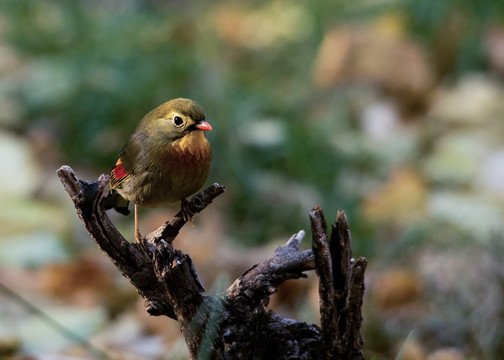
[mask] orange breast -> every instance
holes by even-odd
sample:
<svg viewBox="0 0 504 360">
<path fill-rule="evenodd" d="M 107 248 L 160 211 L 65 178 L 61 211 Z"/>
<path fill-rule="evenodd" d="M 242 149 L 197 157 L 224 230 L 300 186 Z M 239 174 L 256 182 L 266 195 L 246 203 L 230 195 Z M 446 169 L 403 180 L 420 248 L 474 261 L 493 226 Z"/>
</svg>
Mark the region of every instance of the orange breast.
<svg viewBox="0 0 504 360">
<path fill-rule="evenodd" d="M 210 144 L 205 137 L 202 131 L 194 131 L 168 145 L 165 149 L 164 160 L 170 163 L 175 162 L 175 164 L 184 164 L 198 166 L 212 160 L 211 156 L 212 156 Z"/>
<path fill-rule="evenodd" d="M 212 153 L 210 145 L 202 133 L 202 131 L 196 131 L 187 135 L 183 138 L 170 144 L 165 148 L 161 157 L 160 171 L 159 186 L 162 190 L 159 194 L 159 201 L 164 202 L 169 202 L 178 201 L 191 195 L 198 191 L 205 181 L 208 175 L 212 159 Z"/>
</svg>

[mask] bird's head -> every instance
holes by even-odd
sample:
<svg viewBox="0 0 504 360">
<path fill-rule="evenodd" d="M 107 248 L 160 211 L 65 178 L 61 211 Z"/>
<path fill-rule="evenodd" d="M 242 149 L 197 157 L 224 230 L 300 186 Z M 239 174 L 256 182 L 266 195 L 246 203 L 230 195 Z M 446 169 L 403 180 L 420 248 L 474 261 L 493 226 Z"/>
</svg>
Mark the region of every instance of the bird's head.
<svg viewBox="0 0 504 360">
<path fill-rule="evenodd" d="M 212 130 L 212 128 L 206 120 L 205 110 L 199 104 L 192 100 L 184 98 L 177 98 L 169 101 L 161 105 L 150 112 L 144 117 L 140 124 L 143 131 L 153 138 L 169 141 L 177 140 L 194 131 L 203 131 Z"/>
</svg>

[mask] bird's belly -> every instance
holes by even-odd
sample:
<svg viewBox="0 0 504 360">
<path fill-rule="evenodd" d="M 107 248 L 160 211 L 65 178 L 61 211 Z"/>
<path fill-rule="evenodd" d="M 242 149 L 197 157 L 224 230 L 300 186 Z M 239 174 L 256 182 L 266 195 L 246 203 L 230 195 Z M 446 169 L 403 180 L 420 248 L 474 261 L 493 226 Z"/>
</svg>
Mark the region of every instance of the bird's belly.
<svg viewBox="0 0 504 360">
<path fill-rule="evenodd" d="M 210 163 L 206 161 L 197 164 L 191 163 L 180 163 L 175 167 L 171 164 L 155 169 L 154 167 L 144 174 L 139 174 L 133 183 L 133 188 L 131 194 L 130 201 L 142 207 L 157 207 L 175 203 L 182 200 L 198 191 L 205 181 L 208 174 Z"/>
</svg>

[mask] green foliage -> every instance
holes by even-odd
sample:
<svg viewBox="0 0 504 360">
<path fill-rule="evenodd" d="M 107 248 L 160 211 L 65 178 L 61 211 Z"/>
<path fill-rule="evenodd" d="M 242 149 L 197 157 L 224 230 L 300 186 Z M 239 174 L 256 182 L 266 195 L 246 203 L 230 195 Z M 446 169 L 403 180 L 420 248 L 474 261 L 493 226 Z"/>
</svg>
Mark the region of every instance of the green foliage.
<svg viewBox="0 0 504 360">
<path fill-rule="evenodd" d="M 448 75 L 458 75 L 468 71 L 485 68 L 484 47 L 482 40 L 485 34 L 491 27 L 501 23 L 504 18 L 504 5 L 503 1 L 485 0 L 481 1 L 467 0 L 445 0 L 441 1 L 431 0 L 421 1 L 407 0 L 402 2 L 403 9 L 409 20 L 411 31 L 429 45 L 437 58 L 438 62 L 444 62 L 448 60 L 450 64 L 442 64 L 439 69 Z"/>
</svg>

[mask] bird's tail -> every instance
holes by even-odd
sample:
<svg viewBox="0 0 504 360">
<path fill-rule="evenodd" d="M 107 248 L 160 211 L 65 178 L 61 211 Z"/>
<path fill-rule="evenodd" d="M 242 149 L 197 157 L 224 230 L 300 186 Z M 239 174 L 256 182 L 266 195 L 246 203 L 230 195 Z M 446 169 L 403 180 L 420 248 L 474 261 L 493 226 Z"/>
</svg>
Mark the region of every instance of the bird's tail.
<svg viewBox="0 0 504 360">
<path fill-rule="evenodd" d="M 118 212 L 124 215 L 128 215 L 130 212 L 128 208 L 129 201 L 125 199 L 117 192 L 112 190 L 107 197 L 103 200 L 103 204 L 106 210 L 113 208 Z"/>
</svg>

